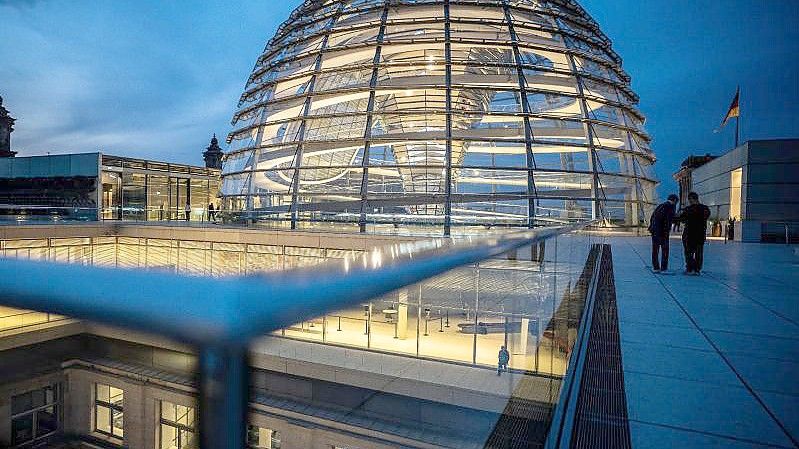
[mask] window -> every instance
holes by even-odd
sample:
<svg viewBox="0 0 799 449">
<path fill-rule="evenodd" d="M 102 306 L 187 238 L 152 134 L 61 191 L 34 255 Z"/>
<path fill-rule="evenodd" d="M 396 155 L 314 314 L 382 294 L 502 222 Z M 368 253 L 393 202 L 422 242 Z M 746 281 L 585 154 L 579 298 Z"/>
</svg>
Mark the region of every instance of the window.
<svg viewBox="0 0 799 449">
<path fill-rule="evenodd" d="M 247 432 L 247 444 L 250 449 L 281 449 L 281 437 L 280 432 L 269 429 L 259 427 L 252 425 L 248 425 Z"/>
<path fill-rule="evenodd" d="M 160 401 L 160 449 L 181 449 L 198 448 L 195 436 L 195 426 L 196 420 L 195 409 L 192 407 L 177 405 L 167 401 Z"/>
<path fill-rule="evenodd" d="M 119 438 L 123 438 L 124 421 L 123 410 L 124 394 L 123 390 L 103 384 L 95 384 L 95 423 L 94 430 L 100 433 Z"/>
<path fill-rule="evenodd" d="M 730 210 L 729 217 L 741 221 L 742 180 L 742 167 L 731 171 L 730 198 Z"/>
<path fill-rule="evenodd" d="M 11 444 L 16 445 L 36 440 L 47 436 L 58 430 L 60 422 L 60 402 L 59 385 L 55 384 L 11 397 L 11 425 L 12 429 Z"/>
</svg>

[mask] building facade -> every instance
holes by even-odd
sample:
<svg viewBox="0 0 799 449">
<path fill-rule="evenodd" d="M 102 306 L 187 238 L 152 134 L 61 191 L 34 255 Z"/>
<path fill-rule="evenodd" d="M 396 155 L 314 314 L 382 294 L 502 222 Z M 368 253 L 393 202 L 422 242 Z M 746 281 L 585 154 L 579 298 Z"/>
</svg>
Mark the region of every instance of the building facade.
<svg viewBox="0 0 799 449">
<path fill-rule="evenodd" d="M 0 219 L 18 222 L 64 220 L 72 221 L 121 220 L 153 221 L 186 219 L 186 205 L 190 206 L 189 219 L 195 221 L 206 220 L 209 204 L 216 202 L 219 188 L 219 171 L 214 169 L 107 155 L 99 153 L 73 154 L 7 158 L 0 160 Z"/>
<path fill-rule="evenodd" d="M 14 130 L 13 126 L 16 120 L 10 116 L 9 111 L 3 107 L 3 100 L 0 96 L 0 158 L 14 157 L 17 152 L 11 151 L 11 134 Z"/>
<path fill-rule="evenodd" d="M 776 140 L 752 140 L 715 159 L 708 160 L 690 170 L 681 170 L 675 174 L 675 178 L 685 180 L 691 188 L 711 210 L 711 220 L 720 224 L 716 228 L 724 228 L 730 220 L 735 220 L 734 239 L 745 241 L 774 241 L 799 240 L 799 162 L 799 139 L 780 139 Z"/>
<path fill-rule="evenodd" d="M 693 191 L 692 179 L 691 175 L 694 169 L 703 165 L 717 157 L 707 154 L 704 156 L 690 156 L 684 160 L 679 171 L 674 174 L 673 177 L 678 184 L 679 193 L 678 194 L 680 204 L 687 204 L 687 197 L 690 192 Z"/>
<path fill-rule="evenodd" d="M 655 160 L 630 81 L 609 41 L 591 17 L 574 1 L 532 1 L 510 2 L 342 0 L 304 2 L 280 28 L 258 60 L 235 113 L 223 175 L 222 196 L 225 208 L 246 218 L 296 226 L 329 223 L 361 229 L 390 225 L 434 226 L 448 235 L 452 229 L 473 226 L 528 226 L 593 218 L 620 225 L 639 226 L 654 202 L 652 166 Z"/>
</svg>

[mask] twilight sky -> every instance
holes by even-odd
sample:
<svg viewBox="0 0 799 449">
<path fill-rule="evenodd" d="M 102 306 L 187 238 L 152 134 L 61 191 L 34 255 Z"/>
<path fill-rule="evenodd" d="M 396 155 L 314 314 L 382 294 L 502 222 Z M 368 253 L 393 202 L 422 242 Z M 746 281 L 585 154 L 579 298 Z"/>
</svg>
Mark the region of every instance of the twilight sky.
<svg viewBox="0 0 799 449">
<path fill-rule="evenodd" d="M 90 1 L 74 0 L 0 0 L 0 95 L 18 121 L 11 145 L 22 155 L 89 151 L 198 164 L 212 132 L 226 136 L 234 109 L 250 71 L 267 40 L 300 0 L 211 0 L 200 2 L 185 0 Z M 799 28 L 795 22 L 799 0 L 673 0 L 669 2 L 633 0 L 582 0 L 622 56 L 645 115 L 658 161 L 655 170 L 662 181 L 661 196 L 675 189 L 671 176 L 688 153 L 722 152 L 733 145 L 733 125 L 714 135 L 739 83 L 742 89 L 743 138 L 799 137 Z"/>
</svg>

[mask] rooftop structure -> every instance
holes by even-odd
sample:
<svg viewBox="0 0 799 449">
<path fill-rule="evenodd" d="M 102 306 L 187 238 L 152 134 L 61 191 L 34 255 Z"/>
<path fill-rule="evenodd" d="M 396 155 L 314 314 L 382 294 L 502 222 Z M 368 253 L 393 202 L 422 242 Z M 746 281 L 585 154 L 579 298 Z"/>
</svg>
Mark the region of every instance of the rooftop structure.
<svg viewBox="0 0 799 449">
<path fill-rule="evenodd" d="M 621 225 L 640 226 L 654 200 L 652 166 L 655 160 L 629 78 L 611 44 L 585 10 L 572 1 L 473 2 L 455 1 L 305 1 L 280 28 L 258 59 L 235 114 L 223 176 L 224 207 L 246 218 L 305 226 L 327 222 L 350 224 L 363 232 L 369 225 L 436 226 L 446 235 L 456 226 L 535 226 L 547 223 L 599 219 Z"/>
<path fill-rule="evenodd" d="M 14 131 L 13 126 L 16 120 L 10 116 L 8 110 L 3 105 L 3 100 L 0 95 L 0 158 L 14 157 L 17 152 L 11 151 L 10 140 L 11 133 Z"/>
<path fill-rule="evenodd" d="M 687 195 L 693 190 L 692 183 L 692 179 L 691 175 L 693 170 L 718 157 L 707 154 L 703 156 L 690 156 L 683 161 L 681 165 L 680 170 L 673 174 L 673 178 L 678 182 L 679 190 L 679 198 L 680 204 L 687 204 Z"/>
<path fill-rule="evenodd" d="M 203 154 L 203 159 L 204 159 L 206 168 L 221 170 L 224 153 L 219 145 L 218 140 L 215 133 L 210 142 L 209 146 Z"/>
<path fill-rule="evenodd" d="M 799 139 L 751 140 L 718 157 L 694 157 L 688 159 L 674 176 L 680 183 L 681 195 L 693 190 L 697 192 L 704 203 L 710 207 L 712 220 L 718 223 L 715 228 L 719 234 L 730 221 L 735 220 L 734 239 L 752 242 L 774 242 L 799 241 L 799 190 L 795 181 L 799 175 Z"/>
<path fill-rule="evenodd" d="M 189 220 L 198 221 L 208 220 L 207 212 L 209 204 L 216 201 L 219 184 L 219 170 L 181 164 L 153 161 L 95 153 L 86 153 L 10 158 L 0 159 L 0 220 L 12 222 L 66 220 L 71 221 L 122 220 L 151 221 L 186 219 L 186 204 L 190 207 Z"/>
</svg>

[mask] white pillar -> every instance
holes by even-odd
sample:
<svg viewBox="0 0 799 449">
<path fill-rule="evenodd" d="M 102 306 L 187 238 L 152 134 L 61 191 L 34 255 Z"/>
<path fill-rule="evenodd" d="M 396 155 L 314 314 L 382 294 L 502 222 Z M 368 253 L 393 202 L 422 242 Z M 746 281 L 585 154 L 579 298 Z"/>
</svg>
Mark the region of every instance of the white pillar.
<svg viewBox="0 0 799 449">
<path fill-rule="evenodd" d="M 398 303 L 396 321 L 398 339 L 404 340 L 407 338 L 408 316 L 408 291 L 404 289 L 399 291 L 398 296 Z"/>
</svg>

